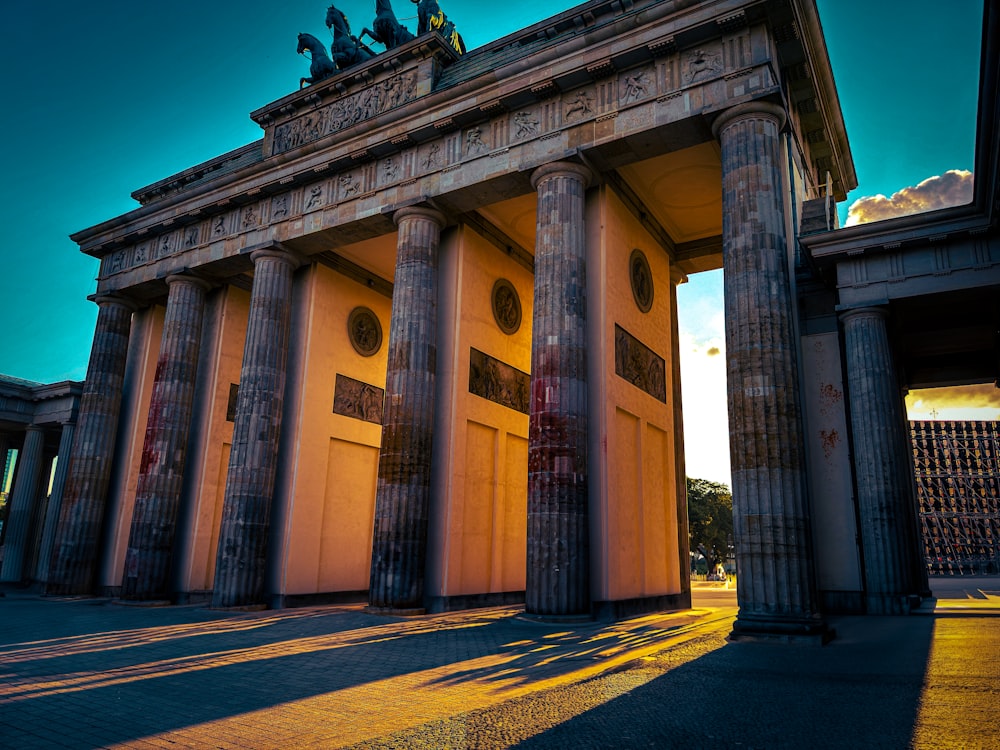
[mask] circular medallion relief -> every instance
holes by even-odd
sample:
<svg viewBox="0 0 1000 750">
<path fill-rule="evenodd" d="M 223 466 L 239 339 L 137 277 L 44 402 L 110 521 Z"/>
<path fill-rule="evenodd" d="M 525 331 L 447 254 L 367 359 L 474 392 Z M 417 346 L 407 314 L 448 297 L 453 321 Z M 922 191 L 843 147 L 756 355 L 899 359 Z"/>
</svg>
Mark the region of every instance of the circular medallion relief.
<svg viewBox="0 0 1000 750">
<path fill-rule="evenodd" d="M 648 312 L 652 306 L 654 294 L 653 279 L 652 273 L 645 254 L 640 249 L 634 249 L 631 254 L 629 264 L 631 286 L 634 299 L 639 309 L 644 313 Z"/>
<path fill-rule="evenodd" d="M 372 356 L 380 350 L 382 343 L 382 329 L 376 314 L 368 308 L 359 306 L 352 310 L 348 319 L 348 333 L 352 345 L 359 354 L 366 357 Z"/>
<path fill-rule="evenodd" d="M 520 328 L 522 313 L 518 293 L 510 281 L 501 278 L 495 282 L 491 296 L 492 309 L 497 326 L 506 334 L 513 334 Z"/>
</svg>

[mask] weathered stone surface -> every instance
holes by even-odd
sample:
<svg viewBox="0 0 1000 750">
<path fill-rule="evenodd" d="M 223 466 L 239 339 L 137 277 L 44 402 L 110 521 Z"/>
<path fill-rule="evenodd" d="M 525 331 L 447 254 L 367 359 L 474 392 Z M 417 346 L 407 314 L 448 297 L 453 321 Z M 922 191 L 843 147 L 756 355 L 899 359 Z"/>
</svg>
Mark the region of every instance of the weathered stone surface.
<svg viewBox="0 0 1000 750">
<path fill-rule="evenodd" d="M 45 440 L 44 430 L 37 426 L 29 426 L 26 431 L 24 445 L 18 462 L 17 471 L 10 498 L 4 538 L 4 555 L 0 581 L 9 582 L 20 582 L 26 573 L 24 567 L 28 549 L 31 522 L 39 495 L 40 482 L 44 463 L 42 454 Z"/>
<path fill-rule="evenodd" d="M 538 196 L 532 341 L 531 398 L 529 425 L 526 612 L 539 616 L 581 615 L 590 613 L 588 478 L 588 424 L 586 274 L 584 199 L 591 172 L 579 164 L 557 162 L 539 168 L 531 177 Z"/>
<path fill-rule="evenodd" d="M 161 343 L 150 403 L 122 585 L 122 597 L 129 599 L 163 599 L 170 594 L 168 583 L 192 411 L 206 293 L 209 283 L 194 277 L 174 275 L 167 278 L 169 293 Z"/>
<path fill-rule="evenodd" d="M 916 521 L 918 510 L 913 491 L 913 472 L 910 443 L 886 325 L 887 309 L 868 307 L 847 311 L 843 315 L 852 436 L 865 576 L 866 607 L 869 614 L 906 614 L 910 609 L 910 596 L 918 594 L 927 587 L 919 552 Z"/>
<path fill-rule="evenodd" d="M 48 578 L 55 538 L 64 496 L 76 423 L 70 422 L 63 424 L 49 502 L 46 510 L 35 573 L 36 580 L 44 583 Z"/>
<path fill-rule="evenodd" d="M 671 266 L 670 273 L 671 358 L 672 382 L 671 403 L 673 411 L 674 469 L 678 528 L 681 532 L 678 539 L 679 545 L 679 566 L 681 571 L 687 571 L 690 564 L 690 538 L 687 532 L 688 526 L 686 470 L 684 446 L 684 429 L 681 375 L 680 345 L 677 289 L 679 284 L 687 282 L 687 277 L 675 267 Z M 683 592 L 690 592 L 690 577 L 682 573 L 680 577 Z"/>
<path fill-rule="evenodd" d="M 369 599 L 373 607 L 395 609 L 418 609 L 423 607 L 432 453 L 437 330 L 437 260 L 440 232 L 446 220 L 438 211 L 414 206 L 397 211 L 394 218 L 398 226 L 397 255 L 389 343 L 384 422 L 377 487 Z"/>
<path fill-rule="evenodd" d="M 247 333 L 242 365 L 218 547 L 212 604 L 216 607 L 248 606 L 262 603 L 266 555 L 285 387 L 293 272 L 299 263 L 297 258 L 283 249 L 256 250 L 252 255 L 254 274 Z"/>
<path fill-rule="evenodd" d="M 121 405 L 121 395 L 134 305 L 121 297 L 100 296 L 96 299 L 99 309 L 94 339 L 70 460 L 70 474 L 61 509 L 53 559 L 48 578 L 47 591 L 53 594 L 89 593 L 93 585 L 101 530 L 107 499 L 108 485 Z"/>
<path fill-rule="evenodd" d="M 793 304 L 788 273 L 779 131 L 785 121 L 784 111 L 772 104 L 752 102 L 725 111 L 713 126 L 722 144 L 726 347 L 734 512 L 734 531 L 738 568 L 739 617 L 734 625 L 734 636 L 774 632 L 806 635 L 823 630 L 816 603 L 810 547 L 793 320 Z"/>
</svg>

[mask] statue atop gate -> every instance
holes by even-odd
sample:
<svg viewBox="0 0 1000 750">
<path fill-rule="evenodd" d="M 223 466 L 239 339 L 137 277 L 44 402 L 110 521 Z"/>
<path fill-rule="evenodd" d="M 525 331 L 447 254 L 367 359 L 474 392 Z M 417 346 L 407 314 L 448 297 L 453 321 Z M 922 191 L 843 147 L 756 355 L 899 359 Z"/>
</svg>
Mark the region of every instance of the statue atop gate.
<svg viewBox="0 0 1000 750">
<path fill-rule="evenodd" d="M 347 16 L 333 5 L 328 6 L 325 24 L 334 37 L 329 55 L 316 37 L 306 34 L 299 34 L 298 54 L 310 51 L 310 76 L 300 78 L 300 87 L 320 81 L 336 73 L 366 62 L 377 54 L 362 41 L 365 36 L 382 45 L 387 52 L 417 37 L 395 17 L 390 0 L 376 0 L 375 7 L 376 14 L 370 28 L 365 27 L 358 36 L 352 35 Z M 418 36 L 434 30 L 444 37 L 448 45 L 460 55 L 466 53 L 466 46 L 454 23 L 448 19 L 436 0 L 410 0 L 417 6 Z"/>
</svg>

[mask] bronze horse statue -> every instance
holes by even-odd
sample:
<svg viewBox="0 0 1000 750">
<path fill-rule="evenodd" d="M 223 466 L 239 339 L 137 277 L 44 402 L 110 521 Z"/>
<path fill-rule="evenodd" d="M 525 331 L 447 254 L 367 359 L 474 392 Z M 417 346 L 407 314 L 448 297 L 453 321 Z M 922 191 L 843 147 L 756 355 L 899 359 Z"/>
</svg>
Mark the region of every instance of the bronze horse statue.
<svg viewBox="0 0 1000 750">
<path fill-rule="evenodd" d="M 327 27 L 332 30 L 333 38 L 331 49 L 333 60 L 339 70 L 345 70 L 349 67 L 363 63 L 375 56 L 374 52 L 352 35 L 346 15 L 331 4 L 328 9 L 325 22 Z"/>
<path fill-rule="evenodd" d="M 323 43 L 315 37 L 307 33 L 299 33 L 298 38 L 297 54 L 303 54 L 307 49 L 311 54 L 310 77 L 304 77 L 300 79 L 300 90 L 307 84 L 312 84 L 329 77 L 336 73 L 337 69 L 327 52 Z"/>
<path fill-rule="evenodd" d="M 358 38 L 363 38 L 367 34 L 371 39 L 384 45 L 387 50 L 392 49 L 412 40 L 416 37 L 399 22 L 393 11 L 390 0 L 376 0 L 376 17 L 373 22 L 373 29 L 364 28 Z"/>
</svg>

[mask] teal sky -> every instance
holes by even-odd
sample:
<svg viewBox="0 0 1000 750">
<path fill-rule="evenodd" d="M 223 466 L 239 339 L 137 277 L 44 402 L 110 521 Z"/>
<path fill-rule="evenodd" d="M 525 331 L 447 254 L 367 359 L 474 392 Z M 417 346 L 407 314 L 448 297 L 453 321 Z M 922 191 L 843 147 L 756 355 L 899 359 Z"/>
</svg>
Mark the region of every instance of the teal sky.
<svg viewBox="0 0 1000 750">
<path fill-rule="evenodd" d="M 325 0 L 286 0 L 280 3 L 257 0 L 175 0 L 161 3 L 7 0 L 0 36 L 0 89 L 5 105 L 0 130 L 3 146 L 0 208 L 5 228 L 0 285 L 6 315 L 0 346 L 0 373 L 37 381 L 84 378 L 97 308 L 85 299 L 95 288 L 96 261 L 80 254 L 67 235 L 135 208 L 130 192 L 261 136 L 248 113 L 294 90 L 309 64 L 295 53 L 296 34 L 303 30 L 325 39 Z M 849 198 L 893 192 L 950 169 L 972 169 L 982 0 L 928 1 L 819 0 L 819 7 L 861 186 Z M 499 7 L 466 0 L 442 0 L 442 7 L 457 24 L 470 49 L 576 5 L 569 2 L 508 0 Z M 716 273 L 694 280 L 682 294 L 683 324 L 695 341 L 714 336 L 711 309 L 721 309 L 721 277 Z M 372 20 L 374 2 L 341 1 L 356 33 Z M 397 16 L 413 16 L 412 4 L 396 0 Z"/>
</svg>

